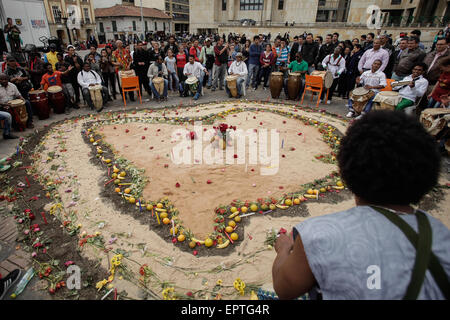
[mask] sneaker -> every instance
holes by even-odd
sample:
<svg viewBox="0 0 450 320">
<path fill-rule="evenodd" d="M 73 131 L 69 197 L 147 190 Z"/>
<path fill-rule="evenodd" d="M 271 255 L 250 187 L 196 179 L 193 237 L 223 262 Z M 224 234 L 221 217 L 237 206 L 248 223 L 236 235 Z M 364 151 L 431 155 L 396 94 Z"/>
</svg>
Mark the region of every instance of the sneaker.
<svg viewBox="0 0 450 320">
<path fill-rule="evenodd" d="M 253 91 L 256 91 L 257 89 L 257 87 L 253 87 Z"/>
<path fill-rule="evenodd" d="M 200 95 L 198 94 L 200 93 L 196 93 L 193 99 L 196 100 L 198 100 Z"/>
<path fill-rule="evenodd" d="M 16 139 L 20 138 L 14 135 L 10 134 L 8 135 L 3 135 L 3 137 L 5 140 L 8 139 Z"/>
<path fill-rule="evenodd" d="M 22 273 L 20 269 L 16 269 L 11 272 L 4 278 L 0 280 L 0 300 L 2 300 L 5 295 L 10 288 L 15 284 L 20 277 Z"/>
<path fill-rule="evenodd" d="M 331 104 L 331 100 L 328 100 L 327 103 L 329 106 Z"/>
<path fill-rule="evenodd" d="M 348 112 L 349 113 L 345 116 L 348 118 L 353 118 L 355 114 L 353 111 L 352 111 Z"/>
</svg>

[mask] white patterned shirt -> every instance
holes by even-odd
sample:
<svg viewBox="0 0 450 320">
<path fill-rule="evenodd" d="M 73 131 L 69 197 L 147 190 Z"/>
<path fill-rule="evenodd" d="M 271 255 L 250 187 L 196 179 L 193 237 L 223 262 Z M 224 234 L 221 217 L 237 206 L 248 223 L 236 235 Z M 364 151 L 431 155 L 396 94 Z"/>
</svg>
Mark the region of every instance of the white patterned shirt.
<svg viewBox="0 0 450 320">
<path fill-rule="evenodd" d="M 0 86 L 0 103 L 5 104 L 10 101 L 21 97 L 21 95 L 16 86 L 12 83 L 8 82 L 6 88 L 1 85 Z"/>
</svg>

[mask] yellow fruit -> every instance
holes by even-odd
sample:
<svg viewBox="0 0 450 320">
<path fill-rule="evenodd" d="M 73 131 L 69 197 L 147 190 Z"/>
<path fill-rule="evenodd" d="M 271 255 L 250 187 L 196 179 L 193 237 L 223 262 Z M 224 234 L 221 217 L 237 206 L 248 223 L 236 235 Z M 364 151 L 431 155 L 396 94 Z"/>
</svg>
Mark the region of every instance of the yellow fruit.
<svg viewBox="0 0 450 320">
<path fill-rule="evenodd" d="M 213 244 L 213 240 L 209 238 L 205 239 L 205 246 L 207 247 L 211 247 Z"/>
<path fill-rule="evenodd" d="M 197 243 L 195 241 L 191 241 L 189 244 L 189 247 L 192 249 L 196 247 Z"/>
<path fill-rule="evenodd" d="M 93 143 L 95 140 L 92 138 L 90 138 L 90 142 Z"/>
<path fill-rule="evenodd" d="M 119 188 L 115 188 L 115 192 L 118 193 L 122 190 Z"/>
<path fill-rule="evenodd" d="M 131 189 L 130 188 L 126 188 L 124 191 L 125 194 L 129 194 L 131 191 Z"/>
<path fill-rule="evenodd" d="M 98 154 L 102 154 L 104 152 L 100 149 L 98 149 L 97 152 Z"/>
<path fill-rule="evenodd" d="M 252 204 L 250 207 L 250 209 L 251 211 L 256 212 L 258 210 L 258 206 L 256 204 Z"/>
<path fill-rule="evenodd" d="M 160 218 L 163 219 L 168 218 L 168 216 L 167 212 L 163 212 L 160 214 Z"/>
<path fill-rule="evenodd" d="M 162 203 L 158 203 L 157 206 L 157 208 L 163 208 L 163 204 Z"/>
<path fill-rule="evenodd" d="M 315 189 L 313 190 L 313 194 L 317 195 L 318 193 L 319 195 L 319 190 Z"/>
<path fill-rule="evenodd" d="M 290 206 L 292 205 L 292 200 L 291 199 L 287 199 L 284 201 L 285 205 Z"/>
<path fill-rule="evenodd" d="M 240 216 L 236 216 L 234 219 L 235 222 L 240 222 L 241 221 L 241 217 Z"/>
<path fill-rule="evenodd" d="M 167 217 L 163 219 L 163 224 L 167 224 L 166 225 L 170 223 L 170 219 L 168 219 Z"/>
<path fill-rule="evenodd" d="M 153 209 L 153 206 L 149 204 L 149 206 L 148 204 L 146 208 L 149 212 L 150 211 Z"/>
<path fill-rule="evenodd" d="M 335 184 L 340 187 L 344 185 L 343 184 L 342 181 L 339 181 Z"/>
<path fill-rule="evenodd" d="M 326 192 L 326 188 L 322 187 L 320 190 L 321 193 L 325 193 Z"/>
<path fill-rule="evenodd" d="M 111 163 L 111 159 L 107 159 L 104 161 L 108 164 Z"/>
<path fill-rule="evenodd" d="M 120 177 L 125 177 L 126 176 L 126 172 L 122 171 L 121 173 L 120 171 Z"/>
<path fill-rule="evenodd" d="M 294 200 L 294 204 L 297 205 L 298 205 L 302 202 L 301 201 L 299 198 L 295 198 Z"/>
<path fill-rule="evenodd" d="M 241 206 L 241 211 L 242 213 L 246 213 L 248 210 L 248 208 L 244 206 L 242 208 Z"/>
<path fill-rule="evenodd" d="M 312 189 L 308 189 L 307 192 L 307 194 L 311 194 L 310 195 L 314 194 L 314 191 Z"/>
<path fill-rule="evenodd" d="M 175 235 L 178 233 L 178 228 L 176 227 L 174 228 L 170 228 L 170 235 L 176 234 Z"/>
<path fill-rule="evenodd" d="M 230 236 L 230 238 L 234 241 L 238 240 L 239 237 L 237 233 L 232 233 Z"/>
<path fill-rule="evenodd" d="M 112 179 L 116 179 L 118 177 L 117 173 L 113 173 L 111 177 Z"/>
<path fill-rule="evenodd" d="M 233 213 L 237 212 L 237 208 L 235 207 L 231 207 L 230 210 L 231 213 Z"/>
<path fill-rule="evenodd" d="M 269 206 L 270 210 L 275 210 L 276 208 L 275 204 L 270 204 Z"/>
<path fill-rule="evenodd" d="M 118 168 L 114 168 L 113 171 L 114 173 L 118 173 L 120 170 Z"/>
<path fill-rule="evenodd" d="M 117 179 L 114 181 L 114 184 L 119 185 L 117 184 L 121 183 L 121 180 Z"/>
<path fill-rule="evenodd" d="M 136 203 L 136 199 L 134 197 L 130 197 L 129 200 L 129 201 L 131 204 L 135 204 Z"/>
<path fill-rule="evenodd" d="M 181 234 L 177 237 L 177 239 L 180 243 L 181 242 L 185 241 L 185 235 Z"/>
<path fill-rule="evenodd" d="M 232 220 L 228 222 L 228 225 L 233 228 L 236 226 L 236 222 Z"/>
<path fill-rule="evenodd" d="M 225 229 L 226 232 L 228 233 L 232 233 L 234 231 L 233 227 L 229 226 L 228 225 Z"/>
</svg>

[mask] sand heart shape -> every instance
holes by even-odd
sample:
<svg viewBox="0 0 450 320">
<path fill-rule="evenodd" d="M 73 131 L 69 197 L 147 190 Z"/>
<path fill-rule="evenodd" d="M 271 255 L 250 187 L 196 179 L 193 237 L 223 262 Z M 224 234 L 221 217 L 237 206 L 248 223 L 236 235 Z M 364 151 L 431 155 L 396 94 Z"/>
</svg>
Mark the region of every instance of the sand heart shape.
<svg viewBox="0 0 450 320">
<path fill-rule="evenodd" d="M 182 129 L 187 133 L 194 130 L 194 126 L 190 124 L 183 126 L 170 124 L 133 122 L 121 124 L 110 124 L 99 126 L 96 131 L 102 134 L 104 142 L 110 145 L 117 155 L 131 161 L 136 167 L 144 169 L 148 182 L 143 191 L 143 199 L 155 201 L 167 196 L 179 211 L 179 215 L 184 227 L 190 229 L 198 239 L 203 239 L 212 232 L 216 208 L 220 205 L 227 205 L 235 199 L 255 201 L 259 198 L 280 197 L 287 193 L 297 191 L 301 185 L 321 178 L 336 170 L 336 165 L 317 161 L 316 156 L 320 154 L 329 154 L 332 150 L 316 127 L 286 116 L 262 110 L 258 111 L 253 110 L 230 114 L 215 119 L 214 125 L 203 125 L 201 133 L 222 123 L 226 123 L 239 129 L 257 132 L 263 129 L 273 130 L 279 134 L 278 140 L 271 140 L 271 136 L 267 135 L 269 155 L 273 142 L 279 153 L 278 165 L 261 164 L 259 158 L 257 164 L 249 164 L 249 138 L 245 143 L 245 153 L 240 153 L 235 149 L 234 164 L 206 164 L 202 152 L 210 145 L 210 141 L 204 141 L 200 154 L 194 154 L 194 141 L 187 135 L 176 131 Z M 188 139 L 193 143 L 190 149 L 192 162 L 188 164 L 176 164 L 172 162 L 173 148 L 179 143 L 180 139 Z M 278 166 L 278 171 L 272 175 L 261 175 L 261 169 Z M 245 163 L 237 164 L 244 156 Z M 236 148 L 235 144 L 227 148 Z"/>
</svg>

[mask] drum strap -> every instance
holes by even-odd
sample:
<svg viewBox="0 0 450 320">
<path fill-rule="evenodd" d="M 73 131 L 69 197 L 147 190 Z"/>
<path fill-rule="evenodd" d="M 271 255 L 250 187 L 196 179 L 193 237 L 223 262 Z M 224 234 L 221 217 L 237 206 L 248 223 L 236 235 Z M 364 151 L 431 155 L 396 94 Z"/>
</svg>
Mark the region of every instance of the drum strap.
<svg viewBox="0 0 450 320">
<path fill-rule="evenodd" d="M 334 66 L 339 66 L 339 64 L 342 58 L 342 57 L 341 55 L 335 64 L 331 64 Z M 328 63 L 326 64 L 330 64 L 332 55 L 331 53 L 329 56 Z"/>
</svg>

